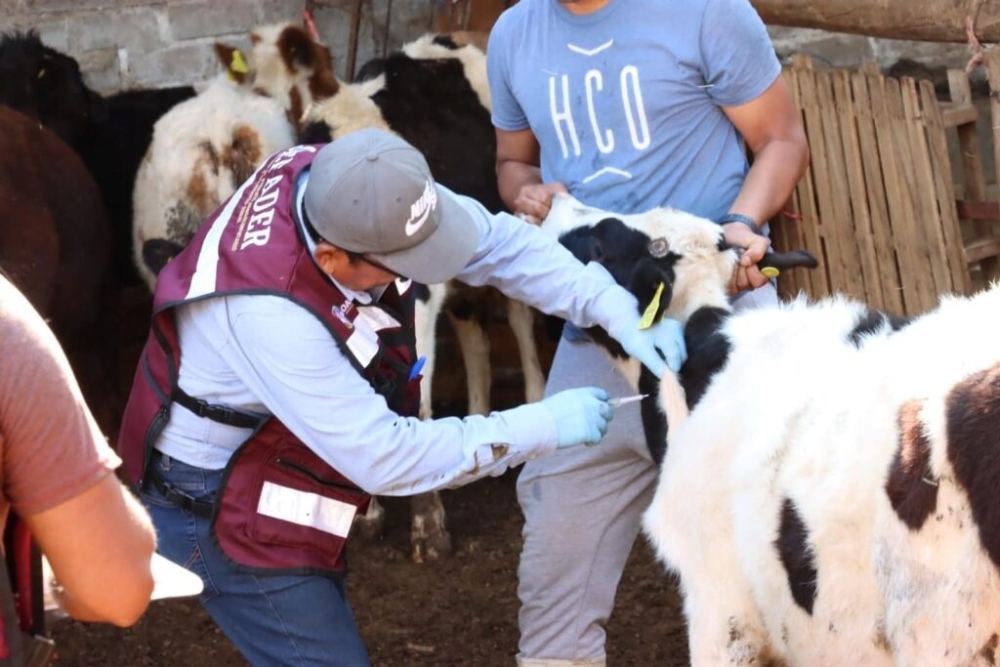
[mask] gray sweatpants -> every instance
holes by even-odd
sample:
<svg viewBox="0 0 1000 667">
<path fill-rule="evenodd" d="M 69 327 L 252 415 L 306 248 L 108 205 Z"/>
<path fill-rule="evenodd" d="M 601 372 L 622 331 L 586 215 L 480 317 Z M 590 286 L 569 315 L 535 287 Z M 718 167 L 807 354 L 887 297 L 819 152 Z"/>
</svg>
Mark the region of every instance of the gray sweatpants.
<svg viewBox="0 0 1000 667">
<path fill-rule="evenodd" d="M 519 568 L 520 629 L 519 660 L 524 664 L 552 660 L 591 664 L 604 664 L 605 626 L 613 607 L 616 590 L 633 544 L 639 532 L 641 516 L 651 500 L 657 475 L 644 438 L 638 403 L 618 408 L 606 435 L 598 445 L 568 448 L 525 464 L 517 481 L 518 499 L 525 517 L 524 542 Z M 635 392 L 615 370 L 608 356 L 597 346 L 587 341 L 573 342 L 563 339 L 558 346 L 546 389 L 546 395 L 581 386 L 601 386 L 613 396 L 628 396 Z M 732 303 L 737 310 L 778 302 L 775 289 L 769 284 L 753 292 L 743 294 Z"/>
</svg>

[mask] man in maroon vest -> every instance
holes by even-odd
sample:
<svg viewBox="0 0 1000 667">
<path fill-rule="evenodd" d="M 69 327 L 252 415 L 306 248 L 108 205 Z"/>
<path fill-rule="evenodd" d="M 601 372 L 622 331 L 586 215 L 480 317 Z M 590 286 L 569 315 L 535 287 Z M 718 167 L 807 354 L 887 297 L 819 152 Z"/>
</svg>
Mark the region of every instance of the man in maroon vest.
<svg viewBox="0 0 1000 667">
<path fill-rule="evenodd" d="M 122 429 L 120 451 L 157 527 L 161 553 L 199 574 L 206 583 L 201 602 L 250 662 L 265 665 L 365 665 L 368 659 L 343 593 L 344 546 L 354 515 L 366 507 L 371 494 L 406 495 L 465 484 L 564 447 L 599 441 L 613 412 L 606 392 L 598 388 L 573 389 L 532 404 L 484 416 L 421 421 L 415 418 L 419 401 L 419 364 L 414 353 L 414 280 L 435 284 L 456 277 L 471 285 L 493 284 L 507 294 L 583 327 L 601 326 L 658 374 L 667 359 L 676 370 L 684 357 L 683 339 L 677 324 L 668 320 L 639 333 L 636 300 L 599 265 L 584 266 L 535 228 L 505 214 L 493 216 L 478 203 L 435 184 L 423 156 L 405 141 L 379 130 L 363 130 L 324 146 L 297 146 L 270 157 L 208 221 L 158 278 L 151 332 L 137 370 Z"/>
</svg>

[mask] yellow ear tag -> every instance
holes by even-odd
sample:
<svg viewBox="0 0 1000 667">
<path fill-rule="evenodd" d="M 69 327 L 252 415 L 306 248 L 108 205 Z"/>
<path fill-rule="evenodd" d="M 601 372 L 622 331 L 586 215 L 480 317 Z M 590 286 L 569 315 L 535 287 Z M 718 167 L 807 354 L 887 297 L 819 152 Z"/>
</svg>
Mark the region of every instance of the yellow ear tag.
<svg viewBox="0 0 1000 667">
<path fill-rule="evenodd" d="M 780 274 L 780 270 L 774 267 L 762 267 L 761 272 L 766 278 L 771 279 L 777 278 Z"/>
<path fill-rule="evenodd" d="M 249 68 L 240 50 L 235 48 L 232 53 L 231 62 L 229 68 L 231 72 L 242 74 L 246 74 L 249 73 Z"/>
<path fill-rule="evenodd" d="M 37 74 L 37 78 L 40 79 L 44 77 L 46 73 L 46 69 L 45 68 L 41 68 L 38 72 Z"/>
<path fill-rule="evenodd" d="M 664 288 L 664 283 L 661 282 L 658 287 L 651 301 L 644 312 L 637 329 L 643 330 L 652 326 L 660 305 L 660 301 Z"/>
</svg>

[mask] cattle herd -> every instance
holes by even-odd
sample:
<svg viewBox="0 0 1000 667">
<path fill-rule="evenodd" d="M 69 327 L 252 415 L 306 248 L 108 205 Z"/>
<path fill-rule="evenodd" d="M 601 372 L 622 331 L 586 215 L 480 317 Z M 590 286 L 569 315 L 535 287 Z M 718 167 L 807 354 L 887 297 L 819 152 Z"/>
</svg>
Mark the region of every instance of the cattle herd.
<svg viewBox="0 0 1000 667">
<path fill-rule="evenodd" d="M 678 374 L 655 379 L 601 331 L 592 332 L 638 389 L 658 397 L 641 408 L 646 438 L 662 476 L 643 528 L 668 570 L 680 575 L 693 664 L 997 665 L 1000 638 L 1000 285 L 972 297 L 945 297 L 937 309 L 910 320 L 898 319 L 837 296 L 815 304 L 802 299 L 775 308 L 732 314 L 726 289 L 737 256 L 714 223 L 668 208 L 631 216 L 599 211 L 560 194 L 542 228 L 584 261 L 598 261 L 645 306 L 659 292 L 658 312 L 683 322 L 690 357 Z M 127 326 L 116 307 L 124 290 L 154 289 L 156 272 L 187 243 L 200 223 L 270 154 L 298 143 L 323 143 L 372 125 L 396 132 L 423 151 L 438 181 L 501 211 L 494 170 L 495 150 L 483 49 L 466 34 L 428 35 L 362 67 L 356 82 L 344 83 L 333 75 L 330 53 L 309 23 L 266 26 L 250 33 L 251 52 L 216 43 L 221 74 L 204 86 L 126 91 L 105 99 L 85 87 L 76 61 L 43 45 L 35 33 L 0 35 L 0 266 L 53 325 L 89 398 L 110 397 L 96 416 L 112 435 L 126 394 L 112 332 Z M 481 320 L 485 291 L 449 284 L 425 286 L 417 315 L 418 352 L 427 358 L 421 417 L 430 417 L 436 318 L 445 313 L 454 324 L 467 369 L 470 413 L 489 412 L 489 346 Z M 415 559 L 439 558 L 451 549 L 440 498 L 430 493 L 413 501 L 412 545 Z M 527 400 L 540 399 L 544 380 L 533 338 L 532 314 L 523 303 L 507 302 L 508 319 L 521 351 Z M 812 256 L 794 252 L 769 255 L 765 262 L 779 268 L 816 267 Z M 148 299 L 138 325 L 148 325 Z M 376 508 L 367 529 L 382 521 Z"/>
</svg>

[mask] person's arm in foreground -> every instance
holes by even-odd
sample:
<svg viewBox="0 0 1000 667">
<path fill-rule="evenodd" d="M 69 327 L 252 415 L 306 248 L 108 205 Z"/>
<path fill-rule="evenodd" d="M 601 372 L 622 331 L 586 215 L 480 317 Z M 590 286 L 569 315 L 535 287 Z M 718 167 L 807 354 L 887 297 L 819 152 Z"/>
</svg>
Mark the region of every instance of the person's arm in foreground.
<svg viewBox="0 0 1000 667">
<path fill-rule="evenodd" d="M 155 547 L 155 533 L 146 511 L 112 473 L 120 461 L 105 441 L 86 405 L 68 363 L 54 336 L 24 297 L 0 277 L 0 349 L 4 350 L 3 371 L 0 375 L 0 431 L 3 437 L 4 490 L 13 511 L 26 523 L 51 566 L 58 584 L 57 600 L 69 615 L 79 620 L 107 622 L 122 626 L 132 625 L 147 608 L 153 588 L 151 561 Z"/>
<path fill-rule="evenodd" d="M 498 187 L 502 200 L 515 215 L 528 216 L 527 221 L 538 222 L 544 220 L 550 208 L 552 195 L 558 192 L 567 192 L 565 185 L 559 182 L 543 183 L 539 162 L 539 147 L 536 137 L 530 129 L 509 132 L 496 128 L 497 148 L 497 169 Z"/>
<path fill-rule="evenodd" d="M 105 622 L 124 627 L 134 624 L 147 609 L 153 589 L 151 561 L 155 547 L 155 534 L 145 510 L 113 474 L 109 473 L 89 489 L 50 509 L 23 517 L 51 566 L 57 583 L 56 600 L 67 614 L 79 621 Z"/>
</svg>

